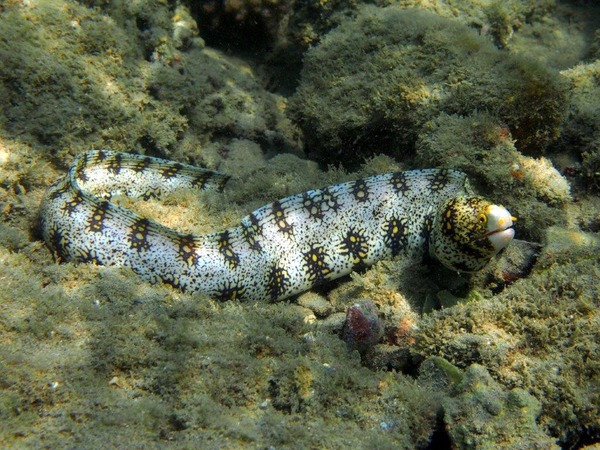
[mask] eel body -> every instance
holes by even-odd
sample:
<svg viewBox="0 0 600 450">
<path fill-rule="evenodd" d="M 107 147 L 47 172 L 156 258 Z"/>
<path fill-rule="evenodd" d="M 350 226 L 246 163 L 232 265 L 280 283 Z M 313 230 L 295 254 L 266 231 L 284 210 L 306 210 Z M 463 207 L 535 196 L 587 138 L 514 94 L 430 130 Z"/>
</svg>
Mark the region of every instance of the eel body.
<svg viewBox="0 0 600 450">
<path fill-rule="evenodd" d="M 148 199 L 179 188 L 221 189 L 229 177 L 216 172 L 157 158 L 93 149 L 77 157 L 67 175 L 49 188 L 42 202 L 40 218 L 43 238 L 60 260 L 89 261 L 104 265 L 128 266 L 149 282 L 163 282 L 189 292 L 201 292 L 218 299 L 275 300 L 285 298 L 383 259 L 402 253 L 418 258 L 429 254 L 451 269 L 463 272 L 478 271 L 514 238 L 513 219 L 506 209 L 472 193 L 466 175 L 456 170 L 431 169 L 382 174 L 289 196 L 262 207 L 242 219 L 239 226 L 207 235 L 182 234 L 110 202 L 110 197 L 117 194 Z"/>
</svg>

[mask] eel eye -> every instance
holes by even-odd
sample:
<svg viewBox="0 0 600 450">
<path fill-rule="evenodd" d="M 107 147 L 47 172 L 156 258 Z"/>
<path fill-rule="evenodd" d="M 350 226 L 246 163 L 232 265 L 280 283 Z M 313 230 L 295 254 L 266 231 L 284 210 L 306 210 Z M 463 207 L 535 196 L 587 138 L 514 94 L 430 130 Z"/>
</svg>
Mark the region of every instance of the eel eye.
<svg viewBox="0 0 600 450">
<path fill-rule="evenodd" d="M 483 214 L 479 214 L 478 219 L 481 224 L 486 224 L 487 222 L 487 215 L 482 213 Z"/>
</svg>

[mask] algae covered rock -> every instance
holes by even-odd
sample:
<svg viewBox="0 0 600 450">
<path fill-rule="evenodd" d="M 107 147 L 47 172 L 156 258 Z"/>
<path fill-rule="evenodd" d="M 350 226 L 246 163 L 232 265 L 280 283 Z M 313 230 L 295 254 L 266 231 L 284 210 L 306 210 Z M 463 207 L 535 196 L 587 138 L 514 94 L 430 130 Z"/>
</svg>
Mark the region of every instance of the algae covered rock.
<svg viewBox="0 0 600 450">
<path fill-rule="evenodd" d="M 512 197 L 516 194 L 522 197 L 534 197 L 552 206 L 561 205 L 571 200 L 569 183 L 553 166 L 550 160 L 543 157 L 535 158 L 522 155 L 519 151 L 509 129 L 488 113 L 476 113 L 466 117 L 442 114 L 425 125 L 416 144 L 417 159 L 420 164 L 426 166 L 430 165 L 457 168 L 464 171 L 495 194 L 505 197 Z"/>
<path fill-rule="evenodd" d="M 89 148 L 102 148 L 191 159 L 198 159 L 198 148 L 210 141 L 227 142 L 235 138 L 251 138 L 278 149 L 294 146 L 293 128 L 284 114 L 285 100 L 264 90 L 261 81 L 248 64 L 204 46 L 202 40 L 196 37 L 197 26 L 186 8 L 161 2 L 113 3 L 102 10 L 64 1 L 39 1 L 28 7 L 12 5 L 2 12 L 0 27 L 0 124 L 12 138 L 16 136 L 25 142 L 72 155 Z"/>
<path fill-rule="evenodd" d="M 600 300 L 597 281 L 600 275 L 597 259 L 600 242 L 596 234 L 551 227 L 546 234 L 546 242 L 530 275 L 526 278 L 518 280 L 494 297 L 435 312 L 423 318 L 415 335 L 416 343 L 412 350 L 422 357 L 441 356 L 462 369 L 474 364 L 485 366 L 496 381 L 507 389 L 518 386 L 537 398 L 542 404 L 538 422 L 549 435 L 557 439 L 565 447 L 576 445 L 588 435 L 591 439 L 600 434 L 600 424 L 597 413 L 600 407 L 598 354 L 600 338 Z"/>
<path fill-rule="evenodd" d="M 442 357 L 434 356 L 426 359 L 419 367 L 419 385 L 428 386 L 442 395 L 441 408 L 445 430 L 453 448 L 559 448 L 536 422 L 541 412 L 541 404 L 536 398 L 520 388 L 505 388 L 493 379 L 485 367 L 474 363 L 463 371 Z"/>
<path fill-rule="evenodd" d="M 541 411 L 540 402 L 523 390 L 516 388 L 507 391 L 492 378 L 484 367 L 474 364 L 466 370 L 463 378 L 454 388 L 453 394 L 442 401 L 444 412 L 444 421 L 454 448 L 496 448 L 500 445 L 507 448 L 560 448 L 537 426 L 536 419 Z"/>
<path fill-rule="evenodd" d="M 596 191 L 600 190 L 600 103 L 598 99 L 600 95 L 600 60 L 596 59 L 588 64 L 583 63 L 561 72 L 562 76 L 567 80 L 570 92 L 569 102 L 567 106 L 568 114 L 564 124 L 560 144 L 564 151 L 575 155 L 581 163 L 580 177 L 582 183 L 587 189 Z"/>
<path fill-rule="evenodd" d="M 543 238 L 543 230 L 552 225 L 564 225 L 567 220 L 567 213 L 564 207 L 571 201 L 570 185 L 566 178 L 558 172 L 548 158 L 525 156 L 519 152 L 510 130 L 497 118 L 488 113 L 478 112 L 468 116 L 451 115 L 443 113 L 426 123 L 423 127 L 416 143 L 417 164 L 425 167 L 436 166 L 460 169 L 468 173 L 478 192 L 492 197 L 509 209 L 519 219 L 518 230 L 520 239 L 532 239 L 538 241 Z"/>
<path fill-rule="evenodd" d="M 598 438 L 599 369 L 598 235 L 561 227 L 545 228 L 563 222 L 562 207 L 595 204 L 588 198 L 571 205 L 565 179 L 538 153 L 555 136 L 561 87 L 551 72 L 495 49 L 484 35 L 510 48 L 524 13 L 514 14 L 513 3 L 493 2 L 485 12 L 475 8 L 480 2 L 427 2 L 433 13 L 356 6 L 363 0 L 253 1 L 203 2 L 30 0 L 4 2 L 0 7 L 0 210 L 0 276 L 2 389 L 0 393 L 0 446 L 115 448 L 132 441 L 141 446 L 288 448 L 433 448 L 442 432 L 442 400 L 452 442 L 522 443 L 530 440 L 553 445 L 541 428 L 567 448 L 590 443 Z M 409 164 L 459 167 L 468 172 L 475 185 L 503 203 L 517 205 L 519 237 L 538 228 L 546 243 L 530 277 L 520 278 L 494 297 L 481 287 L 478 300 L 419 316 L 422 299 L 431 292 L 451 298 L 464 284 L 439 285 L 448 278 L 406 261 L 387 261 L 334 287 L 300 297 L 297 303 L 259 304 L 222 303 L 141 282 L 129 269 L 55 263 L 33 230 L 41 193 L 78 152 L 98 146 L 206 163 L 234 176 L 220 196 L 183 194 L 163 204 L 147 202 L 152 216 L 185 232 L 209 232 L 239 221 L 239 217 L 276 198 L 360 176 L 407 168 L 406 150 L 419 159 Z M 294 118 L 303 125 L 311 151 L 322 160 L 334 160 L 336 151 L 350 162 L 344 148 L 359 148 L 365 154 L 385 150 L 399 158 L 375 157 L 357 174 L 319 170 L 315 162 L 273 153 L 300 148 L 286 114 L 287 99 L 269 92 L 262 74 L 272 77 L 271 66 L 255 70 L 255 54 L 243 60 L 207 46 L 199 35 L 207 30 L 199 9 L 229 5 L 234 24 L 254 32 L 252 20 L 258 17 L 264 35 L 282 31 L 292 9 L 303 14 L 292 33 L 306 45 L 317 45 L 309 54 L 301 88 L 293 103 Z M 583 160 L 581 180 L 597 187 L 597 64 L 591 63 L 562 73 L 576 95 L 566 112 L 561 145 Z M 368 358 L 360 358 L 339 337 L 346 308 L 366 296 L 372 298 L 384 326 L 382 339 Z M 589 207 L 587 231 L 598 230 L 598 208 Z M 401 372 L 416 370 L 415 362 L 427 357 L 417 381 Z M 508 439 L 499 426 L 515 426 Z M 343 22 L 318 45 L 323 34 Z M 533 11 L 538 1 L 523 6 Z M 528 22 L 540 21 L 527 12 Z"/>
<path fill-rule="evenodd" d="M 563 88 L 555 73 L 534 62 L 500 51 L 473 30 L 456 22 L 427 12 L 393 7 L 380 8 L 365 6 L 359 10 L 355 18 L 344 21 L 307 52 L 300 85 L 291 103 L 291 114 L 303 131 L 309 153 L 322 160 L 350 159 L 382 151 L 400 157 L 413 149 L 416 138 L 424 124 L 444 111 L 449 114 L 469 115 L 476 110 L 486 110 L 509 127 L 520 151 L 540 152 L 556 137 L 562 116 Z M 346 150 L 349 146 L 358 154 L 349 154 Z"/>
</svg>

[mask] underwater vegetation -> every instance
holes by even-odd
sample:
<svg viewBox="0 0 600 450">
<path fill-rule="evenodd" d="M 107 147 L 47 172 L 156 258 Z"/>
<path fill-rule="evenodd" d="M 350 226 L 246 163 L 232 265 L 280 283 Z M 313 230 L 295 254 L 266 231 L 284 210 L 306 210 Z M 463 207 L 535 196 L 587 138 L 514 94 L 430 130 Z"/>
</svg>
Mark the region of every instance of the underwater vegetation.
<svg viewBox="0 0 600 450">
<path fill-rule="evenodd" d="M 390 6 L 385 8 L 365 6 L 357 11 L 356 16 L 345 20 L 306 53 L 300 84 L 290 104 L 291 114 L 305 134 L 307 152 L 320 160 L 330 162 L 336 159 L 355 160 L 374 151 L 390 154 L 402 160 L 413 152 L 415 142 L 427 121 L 434 119 L 441 114 L 469 115 L 474 111 L 486 111 L 510 129 L 520 151 L 539 155 L 557 136 L 563 113 L 565 94 L 562 81 L 555 72 L 532 60 L 503 52 L 471 28 L 427 12 Z M 347 148 L 353 148 L 350 154 L 343 153 Z"/>
<path fill-rule="evenodd" d="M 555 442 L 542 431 L 536 421 L 540 413 L 540 402 L 522 389 L 516 388 L 506 392 L 492 378 L 483 366 L 472 365 L 465 372 L 461 381 L 454 386 L 452 394 L 443 403 L 445 422 L 452 441 L 456 448 L 476 448 L 488 446 L 490 442 L 499 443 L 508 448 L 529 448 L 533 442 L 536 448 L 555 448 Z"/>
<path fill-rule="evenodd" d="M 0 79 L 0 101 L 1 121 L 8 132 L 26 142 L 37 143 L 59 155 L 76 154 L 83 148 L 102 148 L 160 155 L 178 154 L 184 158 L 191 158 L 195 149 L 204 145 L 216 145 L 217 140 L 251 138 L 292 150 L 295 145 L 287 120 L 283 115 L 281 100 L 264 91 L 248 65 L 205 47 L 204 42 L 197 34 L 197 26 L 185 8 L 171 10 L 160 2 L 115 3 L 105 7 L 110 15 L 101 14 L 98 9 L 84 7 L 76 2 L 41 2 L 20 9 L 4 11 L 0 29 L 2 33 Z"/>
<path fill-rule="evenodd" d="M 159 0 L 10 0 L 0 4 L 0 444 L 12 448 L 53 447 L 93 448 L 132 445 L 149 448 L 213 447 L 228 448 L 460 448 L 464 447 L 583 448 L 600 443 L 600 264 L 600 77 L 599 12 L 593 2 L 389 0 L 170 2 Z M 37 223 L 40 201 L 47 187 L 63 175 L 75 156 L 94 147 L 131 152 L 206 166 L 233 176 L 223 194 L 186 192 L 137 204 L 118 197 L 114 201 L 186 233 L 207 233 L 227 228 L 254 209 L 285 196 L 375 174 L 418 168 L 443 167 L 464 170 L 479 193 L 507 207 L 516 218 L 516 244 L 476 275 L 458 275 L 429 261 L 411 261 L 402 255 L 280 303 L 221 301 L 143 282 L 129 269 L 56 262 L 42 241 Z"/>
</svg>

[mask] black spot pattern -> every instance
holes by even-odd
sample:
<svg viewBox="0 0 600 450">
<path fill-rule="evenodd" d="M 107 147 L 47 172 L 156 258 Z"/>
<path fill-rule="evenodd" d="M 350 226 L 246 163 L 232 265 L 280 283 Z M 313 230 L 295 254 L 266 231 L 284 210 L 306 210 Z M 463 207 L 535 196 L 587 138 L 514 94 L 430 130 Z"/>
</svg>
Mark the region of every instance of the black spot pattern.
<svg viewBox="0 0 600 450">
<path fill-rule="evenodd" d="M 434 174 L 431 180 L 430 184 L 430 188 L 432 192 L 439 192 L 443 191 L 449 182 L 448 173 L 446 170 L 440 170 Z"/>
<path fill-rule="evenodd" d="M 257 242 L 256 237 L 261 235 L 261 226 L 258 220 L 254 214 L 250 214 L 249 218 L 250 220 L 250 226 L 242 226 L 242 235 L 245 241 L 254 252 L 259 252 L 262 250 L 262 246 Z"/>
<path fill-rule="evenodd" d="M 102 265 L 102 261 L 100 260 L 95 252 L 87 251 L 80 250 L 78 258 L 79 261 L 86 263 L 92 263 L 100 265 Z"/>
<path fill-rule="evenodd" d="M 450 236 L 453 234 L 452 223 L 457 219 L 454 217 L 456 214 L 455 209 L 456 209 L 455 205 L 456 201 L 450 201 L 446 206 L 442 214 L 442 222 L 441 231 L 445 234 Z"/>
<path fill-rule="evenodd" d="M 58 186 L 54 188 L 49 197 L 52 200 L 56 200 L 60 197 L 67 193 L 72 193 L 72 186 L 67 182 L 63 182 L 61 186 L 59 188 Z"/>
<path fill-rule="evenodd" d="M 223 301 L 236 300 L 243 300 L 246 289 L 235 282 L 231 281 L 224 284 L 219 290 L 216 296 L 219 300 Z"/>
<path fill-rule="evenodd" d="M 239 257 L 234 251 L 230 239 L 230 235 L 229 231 L 225 231 L 219 235 L 218 242 L 217 244 L 219 252 L 224 258 L 230 269 L 234 269 L 239 263 Z"/>
<path fill-rule="evenodd" d="M 290 279 L 289 274 L 284 268 L 273 265 L 270 270 L 267 277 L 267 290 L 269 294 L 271 300 L 275 300 L 281 297 L 286 292 L 289 287 L 290 283 Z"/>
<path fill-rule="evenodd" d="M 390 182 L 392 188 L 396 194 L 402 195 L 409 191 L 410 188 L 407 182 L 406 177 L 403 173 L 399 172 L 395 172 L 397 173 L 393 173 Z"/>
<path fill-rule="evenodd" d="M 360 179 L 355 182 L 353 186 L 351 191 L 353 196 L 356 201 L 361 203 L 369 200 L 369 192 L 368 187 L 364 179 Z"/>
<path fill-rule="evenodd" d="M 89 231 L 98 233 L 103 231 L 104 227 L 104 222 L 106 214 L 110 207 L 110 203 L 107 201 L 102 201 L 93 207 L 91 216 L 89 217 L 87 227 Z"/>
<path fill-rule="evenodd" d="M 177 163 L 173 163 L 168 165 L 167 165 L 159 170 L 160 174 L 166 179 L 170 179 L 174 177 L 180 172 L 183 167 L 181 164 Z"/>
<path fill-rule="evenodd" d="M 408 229 L 406 225 L 406 219 L 404 218 L 392 217 L 384 226 L 384 243 L 392 252 L 392 256 L 396 256 L 404 249 L 405 249 L 408 243 Z"/>
<path fill-rule="evenodd" d="M 175 274 L 171 273 L 168 273 L 160 275 L 160 278 L 163 283 L 168 285 L 176 289 L 179 289 L 186 290 L 182 287 L 179 276 Z"/>
<path fill-rule="evenodd" d="M 131 167 L 132 170 L 137 173 L 141 173 L 145 171 L 151 164 L 152 162 L 152 158 L 148 157 L 144 157 L 146 158 L 141 158 L 134 164 Z"/>
<path fill-rule="evenodd" d="M 59 260 L 62 260 L 65 256 L 65 248 L 67 243 L 63 233 L 59 230 L 54 227 L 50 230 L 49 235 L 50 248 L 54 251 Z"/>
<path fill-rule="evenodd" d="M 368 241 L 363 230 L 350 229 L 346 234 L 340 245 L 340 253 L 343 255 L 349 255 L 355 268 L 360 266 L 367 257 L 369 249 Z"/>
<path fill-rule="evenodd" d="M 308 276 L 308 280 L 316 284 L 320 283 L 326 280 L 327 278 L 332 272 L 331 268 L 327 265 L 326 260 L 327 256 L 322 246 L 311 247 L 309 251 L 303 254 L 305 272 Z"/>
<path fill-rule="evenodd" d="M 198 246 L 193 234 L 189 234 L 177 237 L 178 253 L 178 257 L 183 261 L 189 266 L 195 266 L 198 260 L 197 250 Z"/>
<path fill-rule="evenodd" d="M 81 166 L 83 167 L 77 167 L 74 176 L 78 183 L 82 184 L 86 183 L 89 179 L 85 171 L 85 166 Z"/>
<path fill-rule="evenodd" d="M 107 170 L 113 175 L 117 175 L 120 173 L 122 165 L 122 155 L 120 154 L 115 154 L 109 161 L 107 165 Z"/>
<path fill-rule="evenodd" d="M 152 191 L 149 190 L 142 195 L 142 199 L 147 201 L 148 200 L 153 199 L 157 199 L 159 198 L 161 193 L 160 192 Z"/>
<path fill-rule="evenodd" d="M 144 251 L 148 251 L 150 247 L 148 240 L 148 231 L 150 222 L 147 218 L 141 218 L 134 221 L 129 235 L 129 239 L 130 247 L 138 251 L 139 252 Z"/>
<path fill-rule="evenodd" d="M 84 199 L 80 191 L 75 191 L 71 196 L 70 200 L 65 202 L 62 208 L 62 210 L 68 214 L 69 216 L 73 215 L 76 211 L 77 207 L 78 206 L 83 203 Z"/>
<path fill-rule="evenodd" d="M 310 219 L 316 219 L 321 220 L 324 216 L 320 202 L 315 201 L 315 200 L 311 194 L 311 191 L 304 193 L 302 197 L 302 204 L 304 208 L 307 212 Z"/>
<path fill-rule="evenodd" d="M 207 173 L 203 173 L 197 174 L 191 184 L 192 188 L 203 189 L 205 188 L 206 184 L 211 177 L 211 175 L 208 171 Z M 222 185 L 219 185 L 219 191 L 222 187 Z"/>
<path fill-rule="evenodd" d="M 286 219 L 285 210 L 279 201 L 272 203 L 272 214 L 274 218 L 275 223 L 279 231 L 285 235 L 289 237 L 289 236 L 293 235 L 293 226 L 289 224 Z"/>
<path fill-rule="evenodd" d="M 325 188 L 320 192 L 322 192 L 321 197 L 321 210 L 324 211 L 332 210 L 332 211 L 336 212 L 339 210 L 340 206 L 337 196 L 337 194 L 333 193 L 329 188 Z"/>
</svg>

